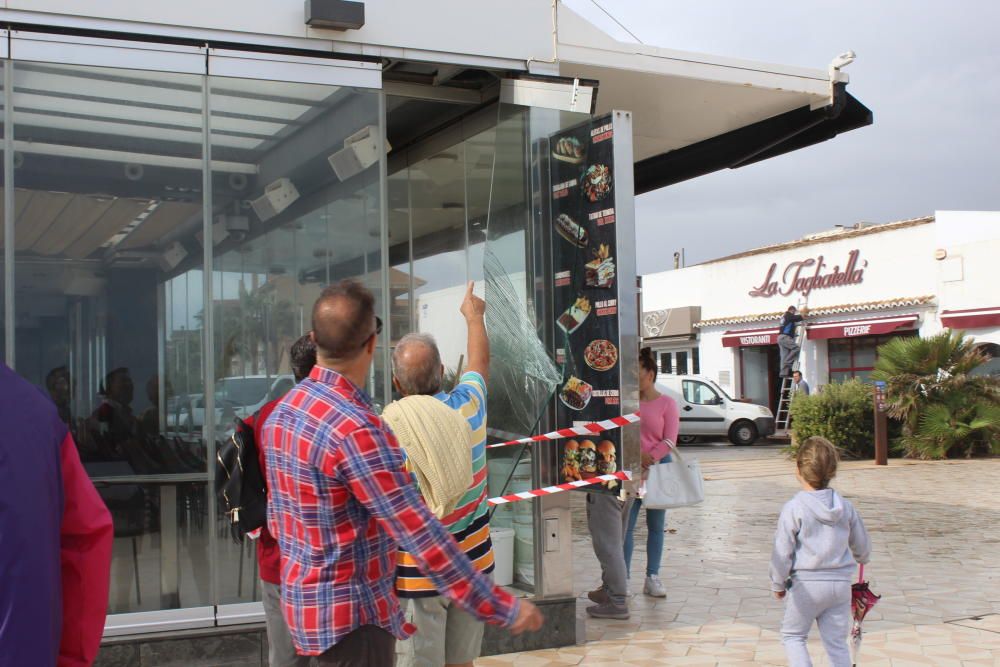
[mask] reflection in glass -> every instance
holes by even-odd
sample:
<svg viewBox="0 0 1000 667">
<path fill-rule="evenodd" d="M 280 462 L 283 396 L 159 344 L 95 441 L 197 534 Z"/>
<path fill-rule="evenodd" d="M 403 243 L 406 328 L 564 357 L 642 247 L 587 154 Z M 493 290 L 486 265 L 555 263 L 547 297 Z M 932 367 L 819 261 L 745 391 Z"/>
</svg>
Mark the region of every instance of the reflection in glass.
<svg viewBox="0 0 1000 667">
<path fill-rule="evenodd" d="M 15 262 L 17 371 L 48 393 L 77 441 L 82 459 L 116 522 L 110 612 L 120 612 L 210 604 L 205 446 L 189 415 L 185 423 L 178 416 L 203 391 L 200 382 L 201 289 L 200 250 L 195 234 L 201 225 L 202 90 L 199 76 L 16 62 L 14 66 L 13 132 L 23 148 L 15 174 L 15 235 Z"/>
<path fill-rule="evenodd" d="M 420 284 L 414 286 L 417 330 L 435 336 L 446 371 L 445 387 L 453 386 L 460 365 L 464 365 L 465 327 L 456 326 L 468 276 L 468 261 L 466 231 L 465 155 L 464 142 L 460 142 L 417 162 L 409 167 L 413 256 L 413 274 Z"/>
<path fill-rule="evenodd" d="M 346 168 L 330 158 L 344 149 L 344 139 L 367 127 L 379 132 L 378 94 L 330 86 L 220 78 L 209 79 L 213 170 L 213 242 L 215 253 L 212 279 L 214 326 L 213 348 L 215 375 L 213 387 L 215 445 L 219 448 L 232 432 L 236 418 L 246 419 L 294 386 L 289 349 L 300 336 L 310 330 L 312 305 L 325 286 L 348 277 L 362 281 L 376 296 L 376 312 L 381 312 L 383 300 L 378 162 Z M 218 570 L 217 599 L 220 604 L 260 599 L 255 545 L 241 545 L 225 538 L 217 541 Z M 389 332 L 384 333 L 367 389 L 379 404 L 385 387 L 380 356 Z M 203 400 L 192 410 L 196 430 L 206 422 Z"/>
<path fill-rule="evenodd" d="M 829 365 L 831 369 L 848 369 L 852 367 L 851 360 L 851 351 L 850 340 L 846 339 L 834 339 L 828 341 Z M 833 377 L 831 374 L 831 381 Z"/>
</svg>

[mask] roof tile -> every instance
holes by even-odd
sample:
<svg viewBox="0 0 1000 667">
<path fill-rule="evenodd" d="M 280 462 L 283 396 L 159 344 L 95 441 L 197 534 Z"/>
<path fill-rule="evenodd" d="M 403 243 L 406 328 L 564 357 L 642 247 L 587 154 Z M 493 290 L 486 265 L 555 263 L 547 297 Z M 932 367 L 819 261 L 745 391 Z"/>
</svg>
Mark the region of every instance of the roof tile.
<svg viewBox="0 0 1000 667">
<path fill-rule="evenodd" d="M 926 305 L 933 303 L 935 296 L 930 295 L 911 297 L 901 297 L 877 301 L 853 303 L 814 308 L 809 309 L 809 317 L 866 312 L 887 309 Z M 694 323 L 694 327 L 701 328 L 726 325 L 758 323 L 780 320 L 785 311 L 773 312 L 707 319 Z"/>
</svg>

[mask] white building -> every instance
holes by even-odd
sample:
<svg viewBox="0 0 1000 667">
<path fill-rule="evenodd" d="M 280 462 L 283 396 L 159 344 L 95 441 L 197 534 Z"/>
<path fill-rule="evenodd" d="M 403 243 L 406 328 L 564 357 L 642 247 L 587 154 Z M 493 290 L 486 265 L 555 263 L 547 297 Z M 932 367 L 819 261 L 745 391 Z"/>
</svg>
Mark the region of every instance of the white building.
<svg viewBox="0 0 1000 667">
<path fill-rule="evenodd" d="M 963 329 L 994 352 L 1000 342 L 1000 299 L 996 288 L 1000 272 L 1000 212 L 941 211 L 933 216 L 878 225 L 860 224 L 811 235 L 799 240 L 760 248 L 684 268 L 642 277 L 642 324 L 644 343 L 658 352 L 662 372 L 700 373 L 711 377 L 736 396 L 774 407 L 778 389 L 777 324 L 789 305 L 808 306 L 807 329 L 800 364 L 805 378 L 813 388 L 853 377 L 867 378 L 875 363 L 877 346 L 896 335 L 932 335 L 946 328 Z"/>
</svg>

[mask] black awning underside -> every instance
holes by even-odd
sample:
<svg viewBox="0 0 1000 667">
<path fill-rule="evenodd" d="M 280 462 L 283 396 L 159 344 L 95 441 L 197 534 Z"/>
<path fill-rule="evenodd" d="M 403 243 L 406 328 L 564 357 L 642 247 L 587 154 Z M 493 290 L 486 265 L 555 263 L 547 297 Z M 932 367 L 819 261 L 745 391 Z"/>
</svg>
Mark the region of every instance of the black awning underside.
<svg viewBox="0 0 1000 667">
<path fill-rule="evenodd" d="M 635 194 L 641 194 L 726 168 L 738 168 L 832 139 L 839 134 L 872 124 L 874 115 L 868 108 L 846 91 L 844 84 L 837 84 L 834 104 L 817 110 L 802 107 L 730 132 L 663 154 L 645 159 L 635 164 Z"/>
</svg>

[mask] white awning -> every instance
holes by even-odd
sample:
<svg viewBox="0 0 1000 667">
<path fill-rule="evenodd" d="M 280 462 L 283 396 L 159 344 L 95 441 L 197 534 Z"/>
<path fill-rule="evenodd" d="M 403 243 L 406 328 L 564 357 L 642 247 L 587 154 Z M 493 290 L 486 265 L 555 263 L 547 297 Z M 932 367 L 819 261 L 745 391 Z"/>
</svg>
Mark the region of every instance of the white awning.
<svg viewBox="0 0 1000 667">
<path fill-rule="evenodd" d="M 786 136 L 763 141 L 758 147 L 739 148 L 720 163 L 701 170 L 704 174 L 719 168 L 734 167 L 831 138 L 839 132 L 870 123 L 870 112 L 859 118 L 858 109 L 852 109 L 851 127 L 826 127 L 821 134 L 816 126 L 824 119 L 810 117 L 810 113 L 835 104 L 835 83 L 842 87 L 849 80 L 846 74 L 836 70 L 834 82 L 826 70 L 801 68 L 698 54 L 617 41 L 560 3 L 558 21 L 558 55 L 560 76 L 600 81 L 595 112 L 599 114 L 615 109 L 633 111 L 635 163 L 688 147 L 799 109 L 804 117 L 787 124 Z M 699 173 L 667 179 L 674 183 Z M 778 145 L 794 137 L 790 145 L 778 149 Z M 844 110 L 846 103 L 837 108 L 836 116 Z M 637 192 L 644 189 L 637 177 Z M 812 130 L 808 136 L 801 136 L 805 130 Z"/>
<path fill-rule="evenodd" d="M 560 3 L 558 22 L 558 53 L 561 76 L 600 80 L 597 114 L 616 109 L 631 110 L 634 115 L 634 141 L 636 161 L 695 143 L 802 106 L 818 108 L 832 103 L 830 81 L 826 71 L 739 60 L 617 41 Z M 846 74 L 840 74 L 840 81 L 847 82 Z"/>
</svg>

